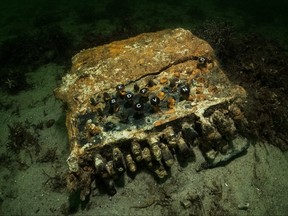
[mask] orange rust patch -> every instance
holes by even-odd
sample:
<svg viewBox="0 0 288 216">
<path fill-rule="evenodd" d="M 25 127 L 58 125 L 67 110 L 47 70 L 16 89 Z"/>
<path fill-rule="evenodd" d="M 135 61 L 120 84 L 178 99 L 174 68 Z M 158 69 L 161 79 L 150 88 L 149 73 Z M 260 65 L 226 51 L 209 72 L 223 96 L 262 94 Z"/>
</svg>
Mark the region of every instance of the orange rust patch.
<svg viewBox="0 0 288 216">
<path fill-rule="evenodd" d="M 157 96 L 160 100 L 163 100 L 165 97 L 165 93 L 162 91 L 160 91 Z"/>
<path fill-rule="evenodd" d="M 173 109 L 175 107 L 176 101 L 173 97 L 169 97 L 167 101 L 169 103 L 167 105 L 169 109 Z"/>
<path fill-rule="evenodd" d="M 161 77 L 160 80 L 160 84 L 162 84 L 162 85 L 167 83 L 168 81 L 167 77 L 165 76 L 166 77 Z"/>
</svg>

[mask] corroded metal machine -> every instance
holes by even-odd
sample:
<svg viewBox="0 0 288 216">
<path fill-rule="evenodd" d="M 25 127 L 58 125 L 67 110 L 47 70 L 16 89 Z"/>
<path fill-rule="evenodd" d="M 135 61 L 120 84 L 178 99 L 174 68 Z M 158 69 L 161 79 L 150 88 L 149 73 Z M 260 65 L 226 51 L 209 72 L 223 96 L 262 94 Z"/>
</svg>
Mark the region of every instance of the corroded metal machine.
<svg viewBox="0 0 288 216">
<path fill-rule="evenodd" d="M 67 160 L 69 168 L 68 187 L 73 190 L 79 190 L 83 201 L 90 192 L 92 182 L 97 178 L 103 179 L 108 188 L 108 193 L 112 195 L 116 192 L 113 181 L 125 172 L 135 173 L 144 166 L 149 168 L 157 177 L 164 178 L 177 157 L 184 159 L 194 156 L 193 148 L 199 148 L 208 164 L 234 155 L 237 150 L 245 148 L 238 139 L 243 139 L 239 133 L 247 123 L 242 111 L 246 96 L 246 92 L 242 87 L 231 84 L 219 66 L 213 51 L 209 44 L 193 35 L 190 31 L 179 28 L 172 30 L 166 30 L 153 33 L 147 33 L 128 39 L 81 51 L 73 57 L 71 71 L 63 77 L 62 84 L 55 91 L 56 97 L 67 103 L 67 115 L 66 122 L 71 150 L 70 155 Z"/>
</svg>

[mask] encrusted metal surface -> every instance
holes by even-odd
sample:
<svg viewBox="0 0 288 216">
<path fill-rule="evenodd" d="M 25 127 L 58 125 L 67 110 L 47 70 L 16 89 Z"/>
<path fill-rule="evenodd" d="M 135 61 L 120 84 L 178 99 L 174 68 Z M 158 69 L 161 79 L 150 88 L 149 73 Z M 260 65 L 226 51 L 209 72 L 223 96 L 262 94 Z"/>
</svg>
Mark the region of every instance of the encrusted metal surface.
<svg viewBox="0 0 288 216">
<path fill-rule="evenodd" d="M 72 71 L 63 78 L 63 84 L 55 90 L 55 95 L 68 105 L 66 124 L 68 131 L 71 153 L 67 161 L 70 171 L 68 182 L 69 189 L 80 190 L 82 199 L 89 195 L 92 182 L 97 178 L 101 178 L 107 185 L 109 194 L 117 193 L 112 180 L 126 171 L 132 173 L 146 166 L 161 179 L 167 176 L 167 171 L 173 164 L 177 156 L 184 159 L 194 156 L 192 148 L 199 148 L 210 165 L 215 161 L 220 162 L 237 154 L 237 149 L 244 148 L 240 141 L 239 130 L 245 126 L 246 120 L 241 110 L 246 97 L 246 92 L 242 87 L 231 84 L 219 66 L 212 49 L 206 42 L 194 36 L 191 32 L 180 28 L 176 29 L 144 34 L 128 39 L 82 51 L 73 57 Z"/>
</svg>

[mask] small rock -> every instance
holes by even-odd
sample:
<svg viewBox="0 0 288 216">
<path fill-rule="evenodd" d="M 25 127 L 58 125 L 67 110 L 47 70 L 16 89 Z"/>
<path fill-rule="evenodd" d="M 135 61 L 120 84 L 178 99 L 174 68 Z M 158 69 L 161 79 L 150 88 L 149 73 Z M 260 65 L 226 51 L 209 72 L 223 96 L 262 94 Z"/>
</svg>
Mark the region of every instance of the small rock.
<svg viewBox="0 0 288 216">
<path fill-rule="evenodd" d="M 248 203 L 244 203 L 240 204 L 237 206 L 239 210 L 248 210 L 249 206 L 249 203 L 247 202 Z"/>
<path fill-rule="evenodd" d="M 192 203 L 188 200 L 183 200 L 185 201 L 180 201 L 181 206 L 185 209 L 187 209 L 191 207 Z"/>
</svg>

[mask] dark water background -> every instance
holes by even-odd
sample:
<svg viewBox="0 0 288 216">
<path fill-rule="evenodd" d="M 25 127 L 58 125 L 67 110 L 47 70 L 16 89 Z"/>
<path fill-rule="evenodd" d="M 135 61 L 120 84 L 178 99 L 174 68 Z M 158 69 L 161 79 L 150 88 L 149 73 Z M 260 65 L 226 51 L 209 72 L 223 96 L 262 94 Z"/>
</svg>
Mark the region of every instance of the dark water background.
<svg viewBox="0 0 288 216">
<path fill-rule="evenodd" d="M 125 0 L 120 1 L 114 0 L 107 1 L 101 0 L 87 1 L 83 2 L 77 1 L 58 1 L 54 0 L 48 1 L 40 0 L 42 1 L 19 1 L 15 0 L 9 1 L 5 0 L 1 2 L 1 22 L 2 28 L 9 27 L 10 31 L 5 33 L 11 36 L 27 32 L 53 24 L 59 24 L 67 28 L 67 25 L 76 26 L 83 24 L 88 24 L 93 28 L 98 23 L 103 22 L 112 29 L 120 26 L 128 28 L 134 27 L 144 31 L 150 27 L 154 27 L 163 28 L 179 26 L 185 27 L 194 26 L 207 19 L 212 19 L 221 18 L 232 22 L 240 31 L 255 31 L 260 32 L 270 37 L 279 39 L 280 41 L 287 42 L 285 35 L 287 35 L 287 26 L 288 17 L 287 13 L 288 3 L 284 0 L 271 1 L 255 0 L 232 1 L 228 0 L 208 0 L 204 1 L 196 0 L 180 0 L 176 1 L 168 0 L 164 1 L 150 0 L 139 1 Z M 101 29 L 108 34 L 109 29 Z M 65 23 L 69 18 L 70 22 Z"/>
</svg>

